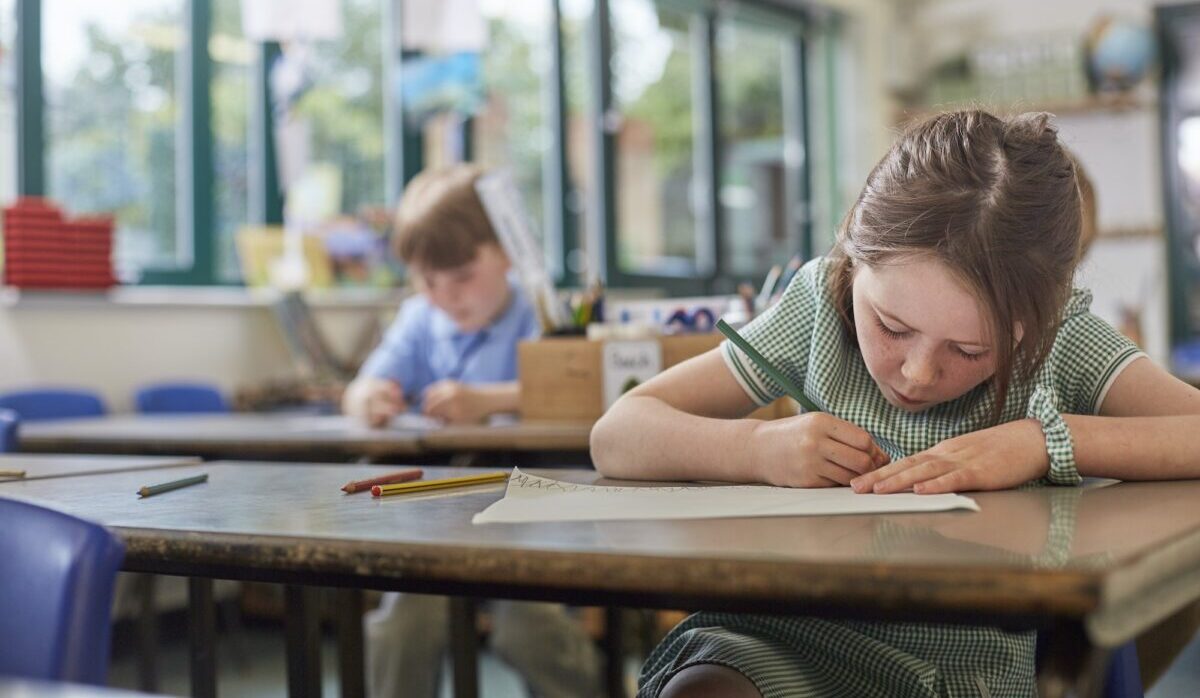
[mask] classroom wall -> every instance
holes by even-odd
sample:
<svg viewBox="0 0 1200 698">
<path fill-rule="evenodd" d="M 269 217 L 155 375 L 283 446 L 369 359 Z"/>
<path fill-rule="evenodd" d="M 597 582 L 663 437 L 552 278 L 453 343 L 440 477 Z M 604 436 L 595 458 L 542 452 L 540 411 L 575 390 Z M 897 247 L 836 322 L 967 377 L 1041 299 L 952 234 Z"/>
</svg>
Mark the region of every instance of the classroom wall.
<svg viewBox="0 0 1200 698">
<path fill-rule="evenodd" d="M 34 299 L 22 299 L 0 308 L 0 390 L 47 384 L 84 386 L 100 391 L 113 411 L 131 411 L 133 389 L 147 381 L 177 379 L 210 381 L 228 394 L 242 386 L 302 375 L 269 308 L 259 304 L 195 304 L 184 301 L 166 304 L 110 303 L 96 298 Z M 318 308 L 314 313 L 332 349 L 340 356 L 348 356 L 365 325 L 384 312 L 374 307 L 348 308 Z"/>
</svg>

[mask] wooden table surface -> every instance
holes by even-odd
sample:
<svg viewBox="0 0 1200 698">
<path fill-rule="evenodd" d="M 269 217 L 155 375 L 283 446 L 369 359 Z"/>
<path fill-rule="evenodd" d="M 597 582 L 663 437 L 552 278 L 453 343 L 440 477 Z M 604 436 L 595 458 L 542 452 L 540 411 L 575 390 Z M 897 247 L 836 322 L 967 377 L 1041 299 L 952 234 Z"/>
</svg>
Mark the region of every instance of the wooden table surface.
<svg viewBox="0 0 1200 698">
<path fill-rule="evenodd" d="M 210 458 L 285 458 L 304 461 L 365 457 L 399 458 L 427 453 L 470 451 L 587 451 L 591 423 L 517 422 L 499 424 L 396 429 L 369 429 L 345 417 L 274 414 L 237 413 L 222 415 L 118 415 L 95 418 L 22 424 L 19 445 L 26 452 L 153 454 L 187 453 Z"/>
<path fill-rule="evenodd" d="M 1091 642 L 1103 647 L 1121 644 L 1200 595 L 1200 482 L 1130 483 L 1090 489 L 1058 488 L 974 494 L 983 511 L 891 515 L 473 525 L 470 517 L 503 495 L 502 484 L 373 500 L 369 494 L 345 495 L 338 488 L 347 481 L 388 471 L 386 467 L 295 465 L 218 462 L 172 469 L 173 477 L 208 472 L 209 482 L 141 500 L 133 492 L 146 483 L 142 472 L 73 477 L 68 488 L 49 480 L 8 483 L 3 495 L 49 504 L 117 528 L 127 545 L 126 568 L 137 571 L 342 586 L 669 608 L 712 608 L 885 618 L 961 620 L 1030 627 L 1056 619 L 1082 623 Z M 553 471 L 545 475 L 583 483 L 601 479 L 592 471 Z M 426 468 L 427 479 L 463 472 L 447 468 Z"/>
<path fill-rule="evenodd" d="M 46 454 L 2 454 L 0 458 L 0 470 L 25 470 L 24 480 L 32 480 L 90 475 L 114 472 L 122 472 L 175 467 L 195 464 L 199 462 L 198 458 L 187 456 L 133 456 Z M 0 484 L 22 480 L 0 477 Z"/>
</svg>

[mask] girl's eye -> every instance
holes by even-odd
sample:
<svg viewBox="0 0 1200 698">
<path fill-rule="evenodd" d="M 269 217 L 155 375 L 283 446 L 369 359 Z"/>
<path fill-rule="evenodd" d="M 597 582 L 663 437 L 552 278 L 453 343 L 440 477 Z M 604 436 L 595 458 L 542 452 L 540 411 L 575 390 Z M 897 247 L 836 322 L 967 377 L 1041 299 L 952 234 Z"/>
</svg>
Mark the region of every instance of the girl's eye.
<svg viewBox="0 0 1200 698">
<path fill-rule="evenodd" d="M 910 334 L 910 331 L 897 331 L 888 327 L 878 318 L 876 318 L 877 325 L 881 332 L 887 336 L 894 339 L 900 339 Z"/>
<path fill-rule="evenodd" d="M 956 348 L 956 352 L 963 358 L 969 361 L 978 361 L 982 359 L 987 352 L 971 353 L 966 352 L 961 349 Z"/>
</svg>

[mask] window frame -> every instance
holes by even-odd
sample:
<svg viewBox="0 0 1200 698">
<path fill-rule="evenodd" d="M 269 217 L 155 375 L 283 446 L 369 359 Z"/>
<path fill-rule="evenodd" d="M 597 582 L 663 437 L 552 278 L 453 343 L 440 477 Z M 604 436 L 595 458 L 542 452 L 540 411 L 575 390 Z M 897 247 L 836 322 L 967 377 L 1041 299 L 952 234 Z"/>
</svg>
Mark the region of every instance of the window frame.
<svg viewBox="0 0 1200 698">
<path fill-rule="evenodd" d="M 785 183 L 789 204 L 786 214 L 790 243 L 806 258 L 812 257 L 811 178 L 808 156 L 810 43 L 804 34 L 811 18 L 808 10 L 771 0 L 654 0 L 656 4 L 685 10 L 690 16 L 695 179 L 702 203 L 696 212 L 696 266 L 692 274 L 632 273 L 619 269 L 616 232 L 616 162 L 611 61 L 613 45 L 609 0 L 595 0 L 586 33 L 592 150 L 592 186 L 585 192 L 588 240 L 580 240 L 577 222 L 567 203 L 572 187 L 568 166 L 564 19 L 560 0 L 542 0 L 549 3 L 549 79 L 544 83 L 543 102 L 551 139 L 543 164 L 543 203 L 547 257 L 552 277 L 564 287 L 586 283 L 568 264 L 582 246 L 587 251 L 589 272 L 611 287 L 657 287 L 671 294 L 731 292 L 736 284 L 727 267 L 717 185 L 720 181 L 721 149 L 715 34 L 719 23 L 738 21 L 740 16 L 765 18 L 789 27 L 789 62 L 782 74 L 784 99 Z M 165 285 L 219 285 L 212 121 L 213 62 L 208 50 L 212 29 L 211 0 L 186 0 L 185 11 L 186 48 L 179 57 L 181 117 L 177 167 L 180 175 L 178 227 L 181 243 L 179 267 L 143 269 L 138 283 Z M 44 77 L 42 71 L 41 0 L 16 0 L 17 196 L 42 196 L 46 193 Z M 270 42 L 256 44 L 248 139 L 249 223 L 274 224 L 282 222 L 282 204 L 274 156 L 274 139 L 266 75 L 280 48 Z M 403 102 L 384 99 L 385 191 L 394 203 L 407 183 L 422 167 L 421 133 L 405 124 Z M 391 85 L 401 69 L 399 56 L 412 55 L 400 44 L 403 0 L 380 0 L 384 80 Z"/>
</svg>

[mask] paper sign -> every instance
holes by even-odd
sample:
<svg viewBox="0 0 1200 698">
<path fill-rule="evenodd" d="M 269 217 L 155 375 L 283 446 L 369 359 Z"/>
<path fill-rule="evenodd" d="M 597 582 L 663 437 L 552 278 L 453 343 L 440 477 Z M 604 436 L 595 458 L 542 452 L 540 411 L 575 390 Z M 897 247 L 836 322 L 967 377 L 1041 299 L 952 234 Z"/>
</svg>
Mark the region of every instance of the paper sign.
<svg viewBox="0 0 1200 698">
<path fill-rule="evenodd" d="M 661 344 L 656 340 L 639 340 L 635 341 L 609 341 L 604 344 L 602 366 L 604 409 L 609 407 L 624 393 L 658 374 L 662 369 Z"/>
</svg>

